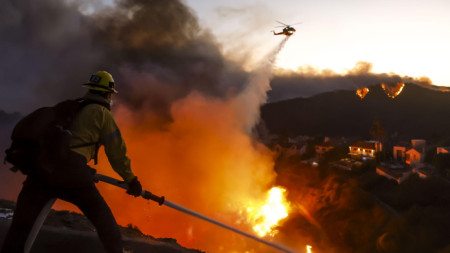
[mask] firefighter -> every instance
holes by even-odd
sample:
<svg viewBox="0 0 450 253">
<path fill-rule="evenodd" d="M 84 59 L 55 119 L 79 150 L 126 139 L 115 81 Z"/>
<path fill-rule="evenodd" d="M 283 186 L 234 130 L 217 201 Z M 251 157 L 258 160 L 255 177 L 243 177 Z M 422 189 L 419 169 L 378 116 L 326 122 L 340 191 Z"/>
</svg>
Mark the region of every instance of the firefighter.
<svg viewBox="0 0 450 253">
<path fill-rule="evenodd" d="M 86 163 L 92 160 L 96 161 L 98 148 L 102 145 L 112 167 L 123 179 L 128 185 L 127 193 L 136 197 L 142 193 L 142 186 L 130 168 L 130 160 L 127 156 L 125 143 L 109 107 L 112 103 L 112 96 L 117 93 L 112 75 L 105 71 L 98 71 L 92 75 L 88 83 L 82 85 L 89 90 L 83 98 L 87 100 L 93 100 L 98 103 L 91 103 L 82 108 L 73 120 L 72 131 L 72 136 L 70 140 L 71 154 L 64 169 L 72 180 L 65 185 L 57 184 L 48 184 L 45 180 L 29 175 L 25 181 L 19 195 L 11 226 L 4 242 L 1 253 L 23 253 L 26 240 L 35 221 L 45 204 L 52 199 L 57 198 L 70 202 L 76 205 L 93 224 L 107 253 L 116 253 L 129 252 L 123 249 L 120 231 L 115 219 L 109 207 L 96 188 L 90 168 Z M 71 170 L 76 172 L 71 174 Z"/>
</svg>

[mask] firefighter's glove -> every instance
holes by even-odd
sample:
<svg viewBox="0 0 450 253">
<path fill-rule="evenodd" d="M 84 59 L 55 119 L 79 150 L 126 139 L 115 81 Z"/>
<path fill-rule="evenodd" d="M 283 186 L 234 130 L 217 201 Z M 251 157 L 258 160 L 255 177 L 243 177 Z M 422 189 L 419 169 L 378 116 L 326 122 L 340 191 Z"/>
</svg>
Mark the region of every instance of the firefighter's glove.
<svg viewBox="0 0 450 253">
<path fill-rule="evenodd" d="M 142 188 L 141 184 L 138 180 L 137 177 L 134 177 L 128 184 L 128 188 L 127 193 L 136 197 L 140 196 L 142 193 Z"/>
</svg>

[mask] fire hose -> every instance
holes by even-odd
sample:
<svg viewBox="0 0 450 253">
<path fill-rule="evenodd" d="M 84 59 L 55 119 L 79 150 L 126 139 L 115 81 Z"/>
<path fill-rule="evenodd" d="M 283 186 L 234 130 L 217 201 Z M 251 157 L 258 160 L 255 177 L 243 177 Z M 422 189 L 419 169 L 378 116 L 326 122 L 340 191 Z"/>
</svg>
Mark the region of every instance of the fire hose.
<svg viewBox="0 0 450 253">
<path fill-rule="evenodd" d="M 245 232 L 222 223 L 199 213 L 191 210 L 167 200 L 166 200 L 164 196 L 159 196 L 155 195 L 148 191 L 142 190 L 141 197 L 145 199 L 150 200 L 157 202 L 160 206 L 164 205 L 179 211 L 190 215 L 206 221 L 219 226 L 252 239 L 276 249 L 288 253 L 293 253 L 293 251 L 281 246 Z M 28 253 L 34 241 L 52 206 L 56 199 L 51 199 L 43 209 L 37 219 L 27 240 L 25 247 L 25 253 Z M 100 174 L 95 174 L 95 180 L 104 182 L 127 190 L 128 188 L 127 184 L 124 182 L 114 178 Z"/>
<path fill-rule="evenodd" d="M 164 205 L 174 209 L 193 216 L 209 222 L 242 235 L 248 237 L 257 241 L 284 252 L 292 253 L 292 251 L 281 246 L 265 240 L 232 227 L 217 221 L 213 219 L 191 210 L 174 203 L 165 199 L 164 196 L 160 197 L 155 195 L 148 191 L 143 190 L 141 196 L 145 199 L 151 200 L 157 202 L 160 206 Z M 117 186 L 124 189 L 127 189 L 127 184 L 122 181 L 100 174 L 96 174 L 96 179 L 103 182 Z"/>
</svg>

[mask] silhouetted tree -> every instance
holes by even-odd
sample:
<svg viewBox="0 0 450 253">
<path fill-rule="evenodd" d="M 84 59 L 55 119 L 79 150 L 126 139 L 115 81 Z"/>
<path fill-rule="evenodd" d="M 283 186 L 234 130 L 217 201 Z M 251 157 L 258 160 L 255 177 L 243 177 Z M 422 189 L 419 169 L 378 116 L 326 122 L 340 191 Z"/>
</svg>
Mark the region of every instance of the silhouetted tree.
<svg viewBox="0 0 450 253">
<path fill-rule="evenodd" d="M 378 119 L 374 119 L 373 121 L 373 125 L 370 130 L 370 133 L 374 140 L 376 140 L 382 143 L 384 143 L 387 136 L 386 132 L 382 126 L 380 121 Z"/>
<path fill-rule="evenodd" d="M 383 127 L 382 127 L 381 123 L 378 119 L 374 119 L 373 121 L 373 125 L 370 130 L 370 134 L 372 135 L 373 139 L 381 143 L 383 147 L 381 153 L 377 154 L 377 159 L 378 161 L 382 161 L 386 160 L 386 152 L 384 146 L 386 140 L 387 134 Z"/>
</svg>

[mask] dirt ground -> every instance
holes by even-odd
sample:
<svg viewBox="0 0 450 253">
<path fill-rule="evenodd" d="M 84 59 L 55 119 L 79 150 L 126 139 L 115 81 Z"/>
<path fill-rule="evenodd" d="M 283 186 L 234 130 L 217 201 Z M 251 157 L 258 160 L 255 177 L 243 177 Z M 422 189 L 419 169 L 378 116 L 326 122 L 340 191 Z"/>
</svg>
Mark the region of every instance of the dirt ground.
<svg viewBox="0 0 450 253">
<path fill-rule="evenodd" d="M 52 210 L 47 218 L 45 223 L 39 233 L 31 250 L 31 253 L 81 253 L 100 253 L 105 252 L 92 225 L 83 215 L 65 211 L 56 211 Z M 138 228 L 129 225 L 128 227 L 121 227 L 121 231 L 125 242 L 125 247 L 132 249 L 134 253 L 144 253 L 148 252 L 155 253 L 201 253 L 202 251 L 184 248 L 178 244 L 175 239 L 169 238 L 155 238 L 141 233 Z M 14 203 L 7 201 L 0 200 L 0 245 L 2 245 L 6 234 L 11 222 L 11 217 L 14 207 Z"/>
</svg>

